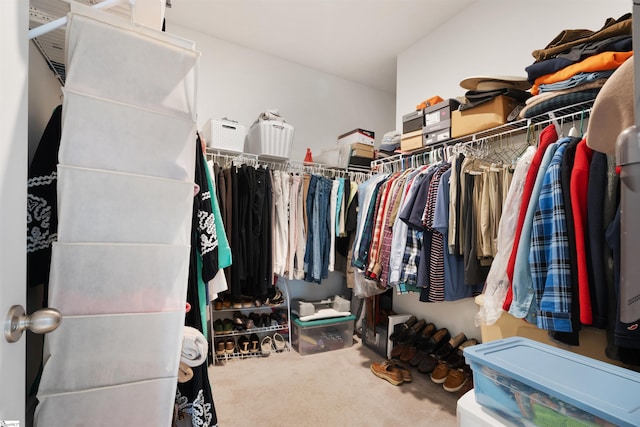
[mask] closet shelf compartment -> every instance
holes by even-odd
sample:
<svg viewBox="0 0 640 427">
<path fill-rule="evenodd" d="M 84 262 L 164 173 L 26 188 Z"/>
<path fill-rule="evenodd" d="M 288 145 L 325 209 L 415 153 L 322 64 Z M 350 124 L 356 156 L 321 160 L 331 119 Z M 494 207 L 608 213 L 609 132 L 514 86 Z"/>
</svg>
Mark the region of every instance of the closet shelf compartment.
<svg viewBox="0 0 640 427">
<path fill-rule="evenodd" d="M 268 357 L 275 353 L 276 354 L 281 353 L 285 351 L 290 351 L 290 347 L 287 343 L 284 350 L 276 351 L 273 347 L 269 354 L 264 354 L 259 350 L 254 352 L 242 353 L 235 351 L 232 353 L 228 353 L 215 355 L 215 359 L 216 363 L 223 363 L 229 360 L 240 359 L 240 360 L 244 359 L 260 357 Z"/>
<path fill-rule="evenodd" d="M 248 329 L 240 331 L 234 331 L 230 333 L 215 333 L 214 335 L 216 339 L 221 338 L 237 336 L 245 335 L 253 333 L 257 334 L 262 333 L 275 332 L 287 330 L 289 329 L 289 323 L 279 325 L 267 327 L 260 327 Z"/>
<path fill-rule="evenodd" d="M 431 151 L 435 148 L 446 146 L 451 146 L 460 143 L 468 143 L 509 136 L 526 134 L 532 125 L 536 125 L 540 126 L 552 123 L 562 122 L 563 120 L 570 121 L 578 121 L 586 119 L 590 116 L 594 100 L 590 100 L 553 110 L 530 118 L 522 119 L 471 134 L 425 146 L 407 153 L 399 154 L 385 158 L 373 160 L 370 167 L 374 171 L 388 163 L 400 162 L 413 156 Z"/>
</svg>

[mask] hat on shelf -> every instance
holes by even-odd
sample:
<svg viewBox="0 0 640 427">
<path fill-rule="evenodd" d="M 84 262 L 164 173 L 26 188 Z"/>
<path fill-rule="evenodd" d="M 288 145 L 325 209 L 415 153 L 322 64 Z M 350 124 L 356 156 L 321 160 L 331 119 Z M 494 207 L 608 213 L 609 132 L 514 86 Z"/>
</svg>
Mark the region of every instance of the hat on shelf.
<svg viewBox="0 0 640 427">
<path fill-rule="evenodd" d="M 587 145 L 594 150 L 608 154 L 615 154 L 617 137 L 622 131 L 634 124 L 634 74 L 633 57 L 630 57 L 608 78 L 595 99 L 588 125 L 587 134 Z"/>
<path fill-rule="evenodd" d="M 532 85 L 527 81 L 527 77 L 517 76 L 473 76 L 465 79 L 460 82 L 461 87 L 468 90 L 479 91 L 487 91 L 507 88 L 508 89 L 516 89 L 524 91 L 530 89 Z"/>
</svg>

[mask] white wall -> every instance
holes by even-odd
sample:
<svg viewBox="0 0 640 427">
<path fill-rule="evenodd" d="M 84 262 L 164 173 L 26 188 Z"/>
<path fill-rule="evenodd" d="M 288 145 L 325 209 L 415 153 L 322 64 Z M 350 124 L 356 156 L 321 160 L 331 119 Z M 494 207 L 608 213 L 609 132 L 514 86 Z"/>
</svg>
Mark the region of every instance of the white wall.
<svg viewBox="0 0 640 427">
<path fill-rule="evenodd" d="M 374 131 L 379 142 L 384 133 L 394 129 L 395 105 L 394 95 L 290 62 L 181 27 L 172 25 L 168 22 L 167 31 L 196 42 L 196 50 L 202 52 L 198 92 L 198 128 L 202 129 L 207 119 L 227 117 L 249 126 L 266 109 L 278 109 L 288 123 L 295 127 L 291 159 L 300 161 L 304 159 L 307 147 L 311 148 L 313 153 L 319 153 L 321 148 L 335 145 L 338 135 L 356 128 L 362 128 Z"/>
<path fill-rule="evenodd" d="M 424 99 L 436 95 L 446 99 L 465 95 L 465 90 L 459 86 L 459 82 L 468 77 L 478 75 L 517 75 L 526 76 L 525 67 L 533 63 L 532 50 L 543 48 L 564 29 L 600 29 L 608 17 L 618 18 L 625 13 L 631 12 L 632 0 L 568 0 L 556 1 L 478 0 L 458 15 L 406 50 L 398 55 L 397 68 L 396 124 L 400 130 L 403 115 L 415 110 L 415 105 Z M 480 338 L 480 330 L 474 326 L 473 318 L 478 309 L 472 299 L 449 303 L 419 303 L 417 294 L 394 296 L 394 310 L 398 313 L 410 313 L 424 317 L 442 327 L 447 327 L 453 332 L 464 332 L 469 336 Z"/>
</svg>

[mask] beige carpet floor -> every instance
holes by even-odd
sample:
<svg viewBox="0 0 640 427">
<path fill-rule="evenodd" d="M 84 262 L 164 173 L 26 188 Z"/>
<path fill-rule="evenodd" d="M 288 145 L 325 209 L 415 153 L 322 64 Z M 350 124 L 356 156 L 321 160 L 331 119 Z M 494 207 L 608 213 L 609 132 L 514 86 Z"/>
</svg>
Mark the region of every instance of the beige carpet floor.
<svg viewBox="0 0 640 427">
<path fill-rule="evenodd" d="M 436 384 L 412 367 L 413 382 L 395 386 L 372 374 L 369 367 L 372 362 L 381 362 L 382 358 L 354 337 L 353 347 L 317 354 L 302 356 L 295 351 L 273 354 L 267 357 L 229 360 L 225 363 L 210 366 L 209 372 L 216 410 L 220 427 L 244 427 L 251 426 L 268 427 L 377 426 L 412 426 L 451 427 L 456 426 L 456 405 L 458 394 L 445 392 L 441 385 Z"/>
</svg>

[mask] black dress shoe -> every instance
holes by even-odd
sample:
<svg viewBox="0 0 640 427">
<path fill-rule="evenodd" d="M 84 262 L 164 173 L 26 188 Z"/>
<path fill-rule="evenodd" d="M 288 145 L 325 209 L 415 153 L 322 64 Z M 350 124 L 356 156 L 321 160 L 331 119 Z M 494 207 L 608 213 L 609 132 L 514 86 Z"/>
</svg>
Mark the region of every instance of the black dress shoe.
<svg viewBox="0 0 640 427">
<path fill-rule="evenodd" d="M 405 330 L 403 334 L 402 334 L 397 338 L 396 342 L 400 344 L 404 344 L 408 345 L 412 343 L 426 325 L 426 322 L 423 318 L 409 328 Z"/>
<path fill-rule="evenodd" d="M 437 331 L 437 327 L 432 323 L 428 323 L 416 338 L 415 341 L 415 345 L 419 350 L 424 347 L 428 344 L 428 339 Z"/>
<path fill-rule="evenodd" d="M 420 349 L 429 354 L 434 353 L 445 343 L 450 339 L 450 334 L 447 328 L 441 328 L 430 337 L 428 338 L 427 343 Z"/>
<path fill-rule="evenodd" d="M 396 340 L 404 331 L 412 326 L 417 322 L 417 318 L 415 316 L 411 316 L 408 320 L 403 323 L 397 324 L 394 326 L 394 330 L 393 332 L 389 337 L 389 339 L 393 342 L 397 341 Z"/>
<path fill-rule="evenodd" d="M 426 374 L 430 374 L 435 368 L 438 363 L 437 359 L 431 354 L 425 357 L 418 366 L 417 370 L 421 373 Z"/>
<path fill-rule="evenodd" d="M 457 348 L 461 344 L 466 341 L 466 337 L 464 333 L 460 333 L 452 338 L 438 349 L 434 354 L 437 360 L 443 360 L 450 356 Z"/>
</svg>

